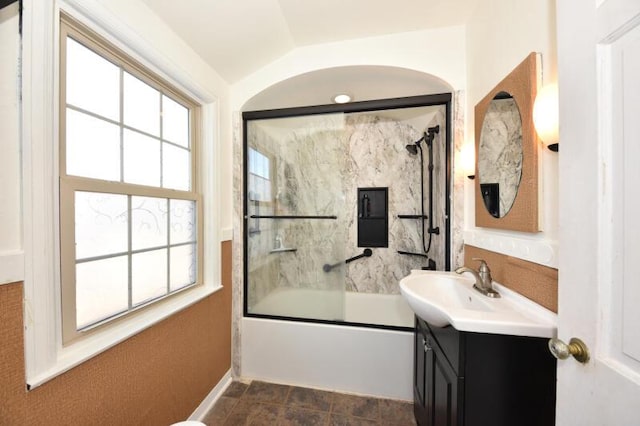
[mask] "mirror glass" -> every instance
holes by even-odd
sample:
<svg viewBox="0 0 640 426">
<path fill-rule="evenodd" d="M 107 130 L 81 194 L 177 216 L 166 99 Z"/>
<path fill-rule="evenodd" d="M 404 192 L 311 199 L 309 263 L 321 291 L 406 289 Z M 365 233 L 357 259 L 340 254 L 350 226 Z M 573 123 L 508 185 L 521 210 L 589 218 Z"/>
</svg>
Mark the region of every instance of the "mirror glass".
<svg viewBox="0 0 640 426">
<path fill-rule="evenodd" d="M 480 137 L 478 156 L 478 176 L 481 193 L 486 209 L 493 217 L 500 218 L 506 216 L 511 209 L 516 198 L 522 175 L 523 154 L 522 135 L 522 124 L 521 115 L 517 104 L 513 96 L 506 92 L 499 92 L 490 102 L 483 120 Z"/>
</svg>

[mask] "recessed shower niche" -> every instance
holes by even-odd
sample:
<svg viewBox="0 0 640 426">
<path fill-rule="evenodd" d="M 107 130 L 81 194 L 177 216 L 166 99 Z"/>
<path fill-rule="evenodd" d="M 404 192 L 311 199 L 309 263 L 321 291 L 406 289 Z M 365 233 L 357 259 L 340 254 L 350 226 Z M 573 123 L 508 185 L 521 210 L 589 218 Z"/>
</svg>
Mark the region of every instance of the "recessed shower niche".
<svg viewBox="0 0 640 426">
<path fill-rule="evenodd" d="M 450 120 L 451 94 L 442 94 L 337 105 L 244 112 L 244 230 L 245 272 L 244 315 L 336 322 L 362 323 L 393 327 L 414 327 L 411 311 L 403 320 L 359 320 L 348 313 L 349 301 L 353 295 L 399 295 L 398 281 L 412 270 L 435 266 L 438 270 L 450 270 L 450 211 L 451 165 Z"/>
<path fill-rule="evenodd" d="M 388 188 L 358 188 L 358 204 L 357 247 L 388 247 Z"/>
</svg>

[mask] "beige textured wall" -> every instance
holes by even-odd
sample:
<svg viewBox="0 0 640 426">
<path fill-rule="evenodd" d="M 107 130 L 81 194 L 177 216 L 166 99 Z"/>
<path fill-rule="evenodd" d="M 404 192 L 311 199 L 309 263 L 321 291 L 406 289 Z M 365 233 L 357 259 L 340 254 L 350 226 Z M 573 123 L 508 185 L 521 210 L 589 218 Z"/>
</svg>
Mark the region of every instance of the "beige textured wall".
<svg viewBox="0 0 640 426">
<path fill-rule="evenodd" d="M 490 268 L 493 280 L 519 293 L 550 310 L 557 313 L 558 307 L 558 270 L 553 268 L 537 264 L 513 257 L 467 245 L 465 245 L 465 265 L 477 269 L 479 263 L 472 258 L 480 258 L 485 260 Z"/>
<path fill-rule="evenodd" d="M 29 392 L 25 390 L 23 333 L 22 282 L 0 286 L 0 426 L 23 425 L 149 425 L 160 426 L 186 419 L 231 367 L 231 242 L 222 242 L 222 281 L 224 288 L 205 299 Z"/>
</svg>

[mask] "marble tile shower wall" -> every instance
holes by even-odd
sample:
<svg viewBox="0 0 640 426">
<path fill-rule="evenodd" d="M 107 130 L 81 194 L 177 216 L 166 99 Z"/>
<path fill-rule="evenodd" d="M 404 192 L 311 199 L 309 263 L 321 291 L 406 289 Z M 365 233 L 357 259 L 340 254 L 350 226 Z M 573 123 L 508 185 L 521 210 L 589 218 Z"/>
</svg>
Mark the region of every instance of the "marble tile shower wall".
<svg viewBox="0 0 640 426">
<path fill-rule="evenodd" d="M 350 209 L 347 219 L 348 237 L 347 247 L 353 247 L 354 255 L 361 249 L 357 249 L 357 187 L 388 187 L 389 229 L 389 248 L 374 248 L 372 258 L 349 263 L 346 267 L 346 291 L 393 294 L 399 293 L 398 281 L 409 273 L 411 269 L 418 268 L 426 264 L 421 257 L 401 255 L 396 251 L 422 252 L 420 221 L 415 219 L 398 219 L 398 214 L 420 214 L 420 157 L 410 155 L 405 149 L 406 145 L 420 138 L 428 125 L 423 128 L 416 128 L 408 124 L 373 114 L 355 114 L 348 116 L 344 136 L 348 143 L 348 154 L 349 164 L 345 180 L 347 184 L 346 195 Z M 442 267 L 444 255 L 438 259 L 436 252 L 433 247 L 430 253 Z M 425 168 L 427 163 L 427 152 L 425 148 Z M 428 181 L 425 186 L 425 196 L 428 186 Z M 427 200 L 424 207 L 428 211 Z M 425 171 L 425 178 L 429 177 Z"/>
<path fill-rule="evenodd" d="M 465 127 L 464 115 L 465 95 L 463 91 L 455 91 L 453 98 L 453 118 L 452 123 L 453 135 L 453 170 L 452 177 L 453 191 L 451 199 L 451 206 L 450 210 L 452 217 L 451 225 L 452 231 L 451 259 L 451 270 L 464 265 L 464 246 L 463 235 L 465 227 L 464 217 L 465 215 L 464 203 L 465 191 L 465 184 L 470 181 L 467 177 L 468 173 L 463 164 L 462 152 L 465 145 L 465 140 L 464 125 Z"/>
<path fill-rule="evenodd" d="M 249 203 L 251 215 L 259 205 L 260 214 L 293 215 L 336 215 L 338 220 L 262 220 L 249 226 L 260 229 L 260 233 L 250 234 L 248 251 L 250 272 L 249 306 L 275 289 L 295 287 L 334 289 L 372 293 L 399 293 L 398 281 L 412 269 L 422 266 L 425 262 L 419 257 L 398 255 L 397 250 L 421 252 L 420 221 L 415 219 L 398 219 L 397 214 L 420 214 L 420 181 L 419 158 L 408 154 L 404 146 L 420 138 L 425 128 L 439 123 L 442 129 L 435 141 L 434 199 L 439 199 L 434 205 L 435 226 L 440 226 L 441 234 L 434 236 L 430 253 L 441 270 L 444 266 L 444 178 L 445 120 L 443 107 L 434 114 L 432 110 L 426 117 L 432 119 L 423 128 L 417 129 L 408 124 L 372 113 L 326 115 L 250 122 L 247 133 L 249 145 L 270 159 L 271 203 Z M 330 272 L 324 272 L 323 265 L 337 263 L 362 252 L 357 246 L 357 191 L 358 187 L 389 187 L 389 248 L 373 248 L 373 256 L 335 268 Z M 296 248 L 295 252 L 273 252 L 277 247 Z"/>
<path fill-rule="evenodd" d="M 433 227 L 439 227 L 439 234 L 433 234 L 432 239 L 431 248 L 429 252 L 430 257 L 436 261 L 436 266 L 438 270 L 444 270 L 445 255 L 446 249 L 445 241 L 446 231 L 445 225 L 446 215 L 446 160 L 446 121 L 444 108 L 439 108 L 433 119 L 429 122 L 427 127 L 440 126 L 440 132 L 435 138 L 433 144 L 433 162 L 434 166 L 433 175 Z M 425 183 L 425 214 L 428 214 L 428 177 Z M 425 237 L 428 246 L 428 233 Z M 425 158 L 425 169 L 427 163 Z"/>
</svg>

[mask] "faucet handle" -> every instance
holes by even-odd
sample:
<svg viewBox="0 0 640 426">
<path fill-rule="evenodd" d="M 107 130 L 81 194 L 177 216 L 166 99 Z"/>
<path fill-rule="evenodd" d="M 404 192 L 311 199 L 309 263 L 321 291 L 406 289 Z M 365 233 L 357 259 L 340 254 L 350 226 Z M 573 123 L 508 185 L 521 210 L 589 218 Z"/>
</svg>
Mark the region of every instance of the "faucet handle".
<svg viewBox="0 0 640 426">
<path fill-rule="evenodd" d="M 472 258 L 472 260 L 480 262 L 479 272 L 488 272 L 490 271 L 488 266 L 485 260 L 480 258 Z"/>
</svg>

